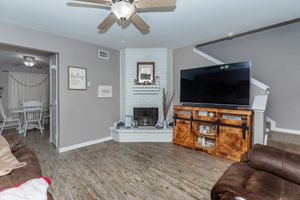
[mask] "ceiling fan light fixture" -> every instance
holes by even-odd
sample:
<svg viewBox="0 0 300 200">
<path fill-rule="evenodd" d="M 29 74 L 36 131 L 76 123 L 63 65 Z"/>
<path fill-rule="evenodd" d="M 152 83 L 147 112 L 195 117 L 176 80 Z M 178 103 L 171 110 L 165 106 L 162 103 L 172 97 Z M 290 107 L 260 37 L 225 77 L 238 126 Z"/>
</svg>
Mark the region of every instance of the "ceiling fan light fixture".
<svg viewBox="0 0 300 200">
<path fill-rule="evenodd" d="M 111 9 L 111 10 L 115 15 L 116 17 L 122 21 L 126 21 L 127 20 L 134 14 L 135 10 L 135 9 L 134 5 L 126 1 L 122 0 L 120 1 L 118 1 L 112 4 Z"/>
<path fill-rule="evenodd" d="M 23 57 L 24 61 L 23 59 L 24 64 L 28 67 L 33 67 L 35 63 L 35 58 L 31 56 L 25 56 Z"/>
</svg>

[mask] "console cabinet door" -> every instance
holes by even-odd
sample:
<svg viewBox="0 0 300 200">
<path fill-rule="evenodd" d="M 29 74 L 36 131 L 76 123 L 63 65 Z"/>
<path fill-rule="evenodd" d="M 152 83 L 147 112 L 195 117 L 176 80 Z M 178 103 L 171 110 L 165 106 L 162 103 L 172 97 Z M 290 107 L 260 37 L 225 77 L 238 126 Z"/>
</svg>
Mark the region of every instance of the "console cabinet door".
<svg viewBox="0 0 300 200">
<path fill-rule="evenodd" d="M 239 161 L 244 151 L 244 149 L 243 130 L 239 128 L 225 127 L 227 126 L 220 126 L 218 139 L 217 141 L 218 153 L 220 156 Z"/>
<path fill-rule="evenodd" d="M 190 123 L 189 121 L 181 120 L 177 120 L 175 124 L 174 129 L 173 142 L 176 144 L 188 147 L 190 148 L 194 148 L 195 144 L 195 140 L 191 130 L 190 129 Z"/>
</svg>

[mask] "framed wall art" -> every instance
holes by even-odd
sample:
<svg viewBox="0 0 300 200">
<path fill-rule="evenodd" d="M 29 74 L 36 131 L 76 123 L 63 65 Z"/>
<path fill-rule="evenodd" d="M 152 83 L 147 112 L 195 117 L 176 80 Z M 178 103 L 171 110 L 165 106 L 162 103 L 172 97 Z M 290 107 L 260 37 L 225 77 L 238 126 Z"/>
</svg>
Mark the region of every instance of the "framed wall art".
<svg viewBox="0 0 300 200">
<path fill-rule="evenodd" d="M 137 65 L 137 84 L 142 85 L 148 85 L 155 84 L 155 63 L 153 62 L 138 62 Z"/>
<path fill-rule="evenodd" d="M 98 98 L 111 98 L 112 96 L 112 86 L 108 85 L 99 85 L 98 88 Z"/>
<path fill-rule="evenodd" d="M 68 69 L 68 86 L 69 90 L 87 90 L 87 69 L 85 68 L 69 66 Z"/>
</svg>

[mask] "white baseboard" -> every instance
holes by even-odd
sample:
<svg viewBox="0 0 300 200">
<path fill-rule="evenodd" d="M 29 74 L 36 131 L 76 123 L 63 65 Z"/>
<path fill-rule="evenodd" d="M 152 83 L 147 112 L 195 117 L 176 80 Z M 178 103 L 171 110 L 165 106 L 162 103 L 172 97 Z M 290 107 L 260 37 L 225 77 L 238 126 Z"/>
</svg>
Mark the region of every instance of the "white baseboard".
<svg viewBox="0 0 300 200">
<path fill-rule="evenodd" d="M 300 136 L 300 130 L 287 129 L 283 128 L 273 128 L 275 129 L 270 129 L 273 131 L 286 133 L 295 134 L 299 134 Z"/>
<path fill-rule="evenodd" d="M 104 142 L 112 140 L 112 137 L 110 136 L 108 137 L 99 139 L 86 142 L 82 143 L 69 146 L 65 147 L 59 148 L 59 153 L 61 153 L 77 149 L 88 146 Z"/>
<path fill-rule="evenodd" d="M 271 131 L 280 132 L 293 134 L 297 134 L 300 135 L 300 130 L 296 130 L 292 129 L 281 128 L 277 127 L 276 122 L 269 117 L 267 117 L 267 123 L 268 121 L 271 125 L 270 129 Z"/>
</svg>

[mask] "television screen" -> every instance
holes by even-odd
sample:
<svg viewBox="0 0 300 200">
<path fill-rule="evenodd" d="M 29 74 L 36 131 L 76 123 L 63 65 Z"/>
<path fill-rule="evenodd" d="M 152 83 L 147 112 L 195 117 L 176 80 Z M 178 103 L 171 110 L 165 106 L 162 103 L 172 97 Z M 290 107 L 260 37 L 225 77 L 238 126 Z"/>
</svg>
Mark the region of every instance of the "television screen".
<svg viewBox="0 0 300 200">
<path fill-rule="evenodd" d="M 181 70 L 180 102 L 185 103 L 212 104 L 230 105 L 239 106 L 249 106 L 250 90 L 251 66 L 251 62 L 238 62 L 240 63 L 235 63 L 213 66 Z"/>
</svg>

